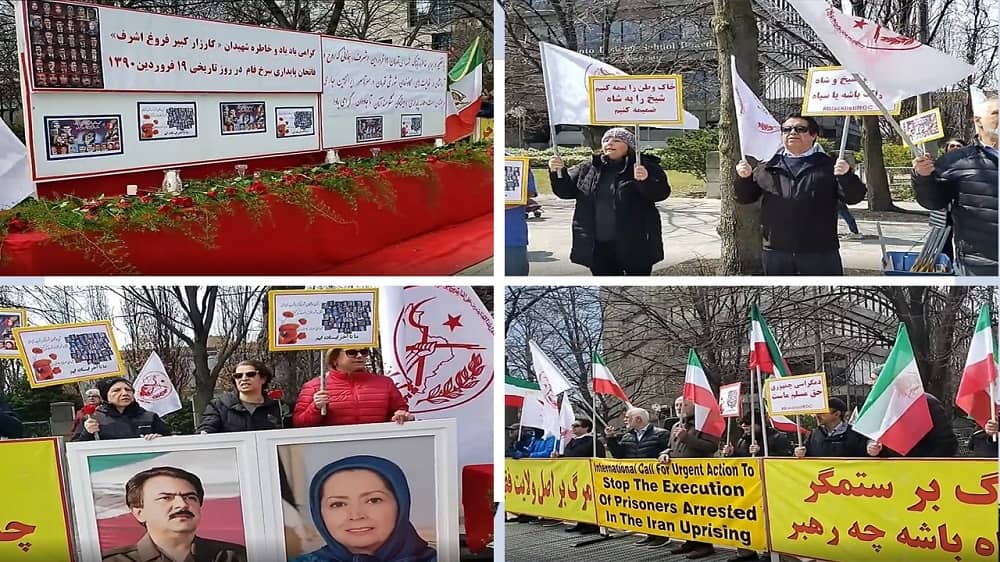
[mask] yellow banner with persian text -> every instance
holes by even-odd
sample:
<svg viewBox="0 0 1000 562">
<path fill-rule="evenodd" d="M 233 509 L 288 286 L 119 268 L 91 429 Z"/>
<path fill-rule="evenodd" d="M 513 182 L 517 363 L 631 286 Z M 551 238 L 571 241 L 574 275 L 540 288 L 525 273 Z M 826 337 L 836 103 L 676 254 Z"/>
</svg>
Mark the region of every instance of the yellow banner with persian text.
<svg viewBox="0 0 1000 562">
<path fill-rule="evenodd" d="M 562 520 L 596 523 L 593 483 L 589 459 L 531 459 L 519 460 L 505 459 L 505 510 L 509 512 Z"/>
<path fill-rule="evenodd" d="M 65 502 L 58 441 L 55 437 L 42 439 L 0 440 L 0 481 L 4 482 L 3 500 L 0 504 L 0 561 L 15 560 L 21 562 L 70 562 L 72 549 L 67 506 Z"/>
<path fill-rule="evenodd" d="M 694 459 L 672 460 L 668 465 L 652 461 L 594 459 L 592 465 L 597 504 L 598 521 L 600 525 L 639 532 L 764 551 L 767 547 L 760 460 L 750 459 Z"/>
<path fill-rule="evenodd" d="M 997 561 L 998 552 L 998 468 L 996 460 L 916 460 L 904 459 L 852 460 L 768 459 L 764 461 L 767 486 L 766 493 L 772 548 L 776 552 L 835 561 L 964 561 Z"/>
</svg>

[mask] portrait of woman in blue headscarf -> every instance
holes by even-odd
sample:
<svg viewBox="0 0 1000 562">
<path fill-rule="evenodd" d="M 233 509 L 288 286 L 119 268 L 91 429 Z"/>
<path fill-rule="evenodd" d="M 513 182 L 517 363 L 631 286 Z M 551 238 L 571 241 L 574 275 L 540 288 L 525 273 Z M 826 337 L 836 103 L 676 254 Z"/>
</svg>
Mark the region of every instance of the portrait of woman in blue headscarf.
<svg viewBox="0 0 1000 562">
<path fill-rule="evenodd" d="M 311 518 L 326 544 L 322 548 L 295 558 L 292 562 L 437 562 L 437 553 L 419 535 L 410 521 L 411 496 L 406 478 L 399 466 L 384 458 L 358 454 L 329 464 L 317 472 L 310 483 L 309 492 Z"/>
</svg>

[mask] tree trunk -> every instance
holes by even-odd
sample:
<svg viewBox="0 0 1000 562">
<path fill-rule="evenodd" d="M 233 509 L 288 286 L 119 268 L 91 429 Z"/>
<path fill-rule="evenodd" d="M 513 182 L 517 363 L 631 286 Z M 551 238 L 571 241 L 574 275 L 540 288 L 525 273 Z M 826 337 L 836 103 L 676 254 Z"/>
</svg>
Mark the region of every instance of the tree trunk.
<svg viewBox="0 0 1000 562">
<path fill-rule="evenodd" d="M 202 414 L 204 412 L 207 405 L 213 398 L 216 384 L 216 377 L 212 376 L 212 369 L 210 369 L 208 362 L 208 355 L 206 342 L 196 340 L 191 347 L 195 369 L 195 391 L 194 395 L 195 425 L 196 430 Z"/>
<path fill-rule="evenodd" d="M 735 168 L 741 157 L 739 147 L 729 58 L 735 54 L 739 72 L 748 85 L 759 95 L 758 29 L 750 0 L 713 0 L 715 14 L 712 21 L 718 50 L 718 70 L 721 90 L 719 131 L 721 211 L 717 230 L 721 239 L 721 259 L 718 275 L 762 274 L 761 253 L 760 204 L 740 205 L 736 203 L 734 190 Z"/>
<path fill-rule="evenodd" d="M 896 209 L 892 201 L 882 150 L 883 140 L 879 126 L 879 118 L 875 116 L 863 116 L 863 130 L 865 165 L 865 180 L 868 191 L 869 211 L 891 211 Z"/>
</svg>

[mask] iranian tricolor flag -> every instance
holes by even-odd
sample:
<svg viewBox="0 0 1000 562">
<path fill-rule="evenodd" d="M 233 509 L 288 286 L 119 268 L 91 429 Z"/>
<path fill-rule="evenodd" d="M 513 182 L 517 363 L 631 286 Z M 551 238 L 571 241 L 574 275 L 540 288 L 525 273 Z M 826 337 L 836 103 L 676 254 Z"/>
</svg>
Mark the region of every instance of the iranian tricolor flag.
<svg viewBox="0 0 1000 562">
<path fill-rule="evenodd" d="M 519 408 L 523 408 L 524 399 L 529 393 L 541 391 L 539 385 L 526 380 L 508 376 L 505 376 L 505 406 Z"/>
<path fill-rule="evenodd" d="M 779 348 L 764 318 L 755 304 L 751 309 L 750 348 L 749 367 L 751 371 L 759 368 L 759 372 L 778 377 L 788 376 L 791 374 L 783 358 Z M 793 433 L 797 431 L 804 434 L 808 431 L 799 426 L 787 417 L 778 415 L 779 416 L 770 416 L 771 426 L 780 431 Z"/>
<path fill-rule="evenodd" d="M 476 117 L 481 107 L 481 101 L 483 86 L 483 63 L 485 59 L 481 41 L 478 36 L 451 70 L 448 75 L 449 84 L 448 111 L 446 122 L 445 141 L 450 143 L 472 135 L 475 129 Z"/>
<path fill-rule="evenodd" d="M 895 342 L 870 394 L 861 409 L 853 429 L 904 456 L 932 429 L 932 422 L 926 397 L 905 325 L 900 324 Z"/>
<path fill-rule="evenodd" d="M 685 375 L 685 380 L 682 393 L 683 398 L 694 403 L 695 429 L 707 434 L 720 438 L 725 433 L 726 423 L 721 414 L 717 398 L 712 390 L 706 374 L 694 349 L 691 349 Z"/>
<path fill-rule="evenodd" d="M 606 365 L 601 355 L 595 352 L 593 355 L 593 393 L 598 394 L 612 395 L 618 397 L 631 407 L 631 403 L 624 391 Z"/>
<path fill-rule="evenodd" d="M 983 305 L 980 310 L 974 334 L 970 346 L 962 377 L 954 403 L 971 416 L 982 427 L 991 419 L 995 419 L 995 410 L 993 388 L 997 381 L 997 371 L 995 341 L 990 324 L 990 313 L 988 305 Z"/>
</svg>

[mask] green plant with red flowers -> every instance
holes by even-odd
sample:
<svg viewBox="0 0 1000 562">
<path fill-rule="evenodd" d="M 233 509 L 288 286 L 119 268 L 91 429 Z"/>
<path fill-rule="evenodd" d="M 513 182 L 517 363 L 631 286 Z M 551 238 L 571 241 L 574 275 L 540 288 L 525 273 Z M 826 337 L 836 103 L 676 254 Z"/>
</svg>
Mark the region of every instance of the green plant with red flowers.
<svg viewBox="0 0 1000 562">
<path fill-rule="evenodd" d="M 0 243 L 10 234 L 34 231 L 47 234 L 54 242 L 96 261 L 113 273 L 138 273 L 128 264 L 126 247 L 119 235 L 124 232 L 182 231 L 209 248 L 216 244 L 218 216 L 243 211 L 259 226 L 269 210 L 265 195 L 302 208 L 311 221 L 319 219 L 349 224 L 353 219 L 341 215 L 315 195 L 319 189 L 339 194 L 351 210 L 357 209 L 359 201 L 369 201 L 382 209 L 395 210 L 396 196 L 391 177 L 421 177 L 431 181 L 432 189 L 429 197 L 436 201 L 439 189 L 430 168 L 438 162 L 485 167 L 492 167 L 492 145 L 485 143 L 463 143 L 439 148 L 420 146 L 367 158 L 351 158 L 346 163 L 294 168 L 282 171 L 261 171 L 252 177 L 237 179 L 220 177 L 186 182 L 183 192 L 176 194 L 157 192 L 134 196 L 100 196 L 92 198 L 68 196 L 59 199 L 29 200 L 8 211 L 0 212 Z"/>
</svg>

